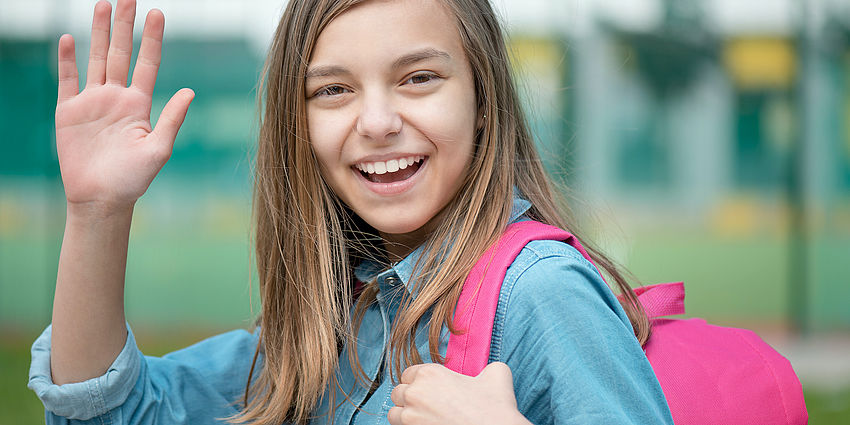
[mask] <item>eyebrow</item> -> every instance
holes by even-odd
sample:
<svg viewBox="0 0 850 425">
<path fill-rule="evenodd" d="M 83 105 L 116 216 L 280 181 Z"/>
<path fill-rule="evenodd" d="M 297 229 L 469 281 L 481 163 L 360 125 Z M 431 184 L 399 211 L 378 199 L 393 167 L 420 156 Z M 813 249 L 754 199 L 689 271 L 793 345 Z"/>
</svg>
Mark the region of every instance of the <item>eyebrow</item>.
<svg viewBox="0 0 850 425">
<path fill-rule="evenodd" d="M 451 56 L 446 52 L 432 48 L 427 48 L 422 50 L 416 51 L 405 55 L 397 59 L 393 64 L 393 68 L 398 68 L 410 65 L 415 63 L 434 58 L 442 59 L 447 61 L 451 60 Z"/>
<path fill-rule="evenodd" d="M 320 66 L 313 68 L 307 70 L 305 77 L 306 79 L 324 77 L 343 75 L 350 75 L 350 71 L 343 67 L 339 66 L 332 65 L 330 66 Z"/>
<path fill-rule="evenodd" d="M 392 68 L 395 69 L 411 65 L 426 60 L 435 58 L 442 59 L 447 61 L 451 60 L 451 56 L 446 52 L 432 48 L 428 48 L 406 54 L 393 61 Z M 332 65 L 326 66 L 318 66 L 310 69 L 306 72 L 305 79 L 343 75 L 351 75 L 350 71 L 342 66 Z"/>
</svg>

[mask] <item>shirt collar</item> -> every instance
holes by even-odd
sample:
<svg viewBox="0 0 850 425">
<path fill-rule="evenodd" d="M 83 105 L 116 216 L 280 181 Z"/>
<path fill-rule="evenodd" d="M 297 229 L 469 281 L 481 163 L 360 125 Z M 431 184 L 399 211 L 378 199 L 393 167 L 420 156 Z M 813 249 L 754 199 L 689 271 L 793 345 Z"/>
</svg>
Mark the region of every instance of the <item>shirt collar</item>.
<svg viewBox="0 0 850 425">
<path fill-rule="evenodd" d="M 376 278 L 379 286 L 379 290 L 383 291 L 395 286 L 387 282 L 392 282 L 392 278 L 404 285 L 414 299 L 417 294 L 412 290 L 413 284 L 411 281 L 414 266 L 421 256 L 424 248 L 420 246 L 387 270 L 380 263 L 370 260 L 365 260 L 355 267 L 354 274 L 357 279 L 362 282 L 368 282 Z M 531 203 L 520 196 L 517 190 L 514 190 L 514 196 L 512 202 L 512 208 L 510 220 L 511 223 L 518 221 L 531 207 Z"/>
</svg>

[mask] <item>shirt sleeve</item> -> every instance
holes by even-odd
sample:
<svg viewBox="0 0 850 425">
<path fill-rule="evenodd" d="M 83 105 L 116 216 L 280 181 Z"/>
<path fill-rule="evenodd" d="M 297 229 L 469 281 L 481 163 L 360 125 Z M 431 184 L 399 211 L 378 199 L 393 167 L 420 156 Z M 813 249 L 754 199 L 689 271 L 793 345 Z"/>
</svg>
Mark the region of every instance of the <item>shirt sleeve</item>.
<svg viewBox="0 0 850 425">
<path fill-rule="evenodd" d="M 219 335 L 159 358 L 141 355 L 129 326 L 126 344 L 105 374 L 82 382 L 59 385 L 52 383 L 50 368 L 51 327 L 49 325 L 33 345 L 28 387 L 34 391 L 45 405 L 46 424 L 221 424 L 227 422 L 223 419 L 238 413 L 238 401 L 244 392 L 258 340 L 257 333 L 238 330 Z"/>
<path fill-rule="evenodd" d="M 519 411 L 535 424 L 672 424 L 672 419 L 661 388 L 622 308 L 614 295 L 592 265 L 570 246 L 556 241 L 534 241 L 527 245 L 508 270 L 503 286 L 496 315 L 491 359 L 505 362 L 512 370 Z"/>
</svg>

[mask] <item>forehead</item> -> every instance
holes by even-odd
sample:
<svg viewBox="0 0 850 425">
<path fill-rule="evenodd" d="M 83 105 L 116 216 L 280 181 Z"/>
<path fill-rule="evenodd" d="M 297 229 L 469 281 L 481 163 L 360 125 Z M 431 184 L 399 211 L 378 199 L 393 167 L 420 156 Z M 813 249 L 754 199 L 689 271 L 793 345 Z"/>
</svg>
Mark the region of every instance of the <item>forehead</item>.
<svg viewBox="0 0 850 425">
<path fill-rule="evenodd" d="M 380 63 L 415 49 L 435 49 L 447 52 L 457 61 L 463 57 L 463 48 L 458 31 L 455 17 L 451 14 L 450 9 L 439 0 L 368 0 L 345 11 L 329 23 L 319 35 L 310 61 L 311 65 L 321 65 L 327 62 L 349 62 Z"/>
</svg>

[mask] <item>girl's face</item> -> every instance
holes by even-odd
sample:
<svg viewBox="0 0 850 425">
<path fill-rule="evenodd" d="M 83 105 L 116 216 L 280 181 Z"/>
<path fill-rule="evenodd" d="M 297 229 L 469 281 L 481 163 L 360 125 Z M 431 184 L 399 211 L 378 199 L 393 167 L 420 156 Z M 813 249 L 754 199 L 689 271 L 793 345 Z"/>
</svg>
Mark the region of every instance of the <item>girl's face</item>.
<svg viewBox="0 0 850 425">
<path fill-rule="evenodd" d="M 380 232 L 391 254 L 403 255 L 422 242 L 437 221 L 436 217 L 458 192 L 470 165 L 476 128 L 479 120 L 472 73 L 464 52 L 454 18 L 438 0 L 370 0 L 348 10 L 332 21 L 319 35 L 307 72 L 306 85 L 309 136 L 324 178 L 336 193 L 355 213 Z"/>
</svg>

